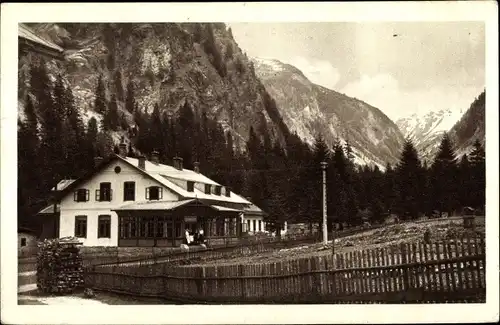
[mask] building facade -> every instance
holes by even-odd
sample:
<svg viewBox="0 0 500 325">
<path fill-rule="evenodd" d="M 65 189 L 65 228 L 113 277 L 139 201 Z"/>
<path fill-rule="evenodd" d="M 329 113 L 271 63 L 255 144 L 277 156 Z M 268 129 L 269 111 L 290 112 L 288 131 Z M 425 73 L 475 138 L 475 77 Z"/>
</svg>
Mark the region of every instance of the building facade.
<svg viewBox="0 0 500 325">
<path fill-rule="evenodd" d="M 258 212 L 262 229 L 265 229 L 263 223 L 263 212 L 249 201 L 233 192 L 229 188 L 218 183 L 201 174 L 196 166 L 194 171 L 183 168 L 181 158 L 174 158 L 174 166 L 165 165 L 158 162 L 157 154 L 153 153 L 151 161 L 141 158 L 126 157 L 126 145 L 120 144 L 121 154 L 115 155 L 106 161 L 97 161 L 94 171 L 83 178 L 73 181 L 67 181 L 64 189 L 59 190 L 57 203 L 48 207 L 40 212 L 41 217 L 56 216 L 58 237 L 74 236 L 81 239 L 84 246 L 137 246 L 141 247 L 158 246 L 178 246 L 184 241 L 186 228 L 191 232 L 203 230 L 206 238 L 213 243 L 238 238 L 246 231 L 244 227 L 246 210 L 251 208 L 253 216 Z M 47 228 L 54 227 L 52 222 Z"/>
</svg>

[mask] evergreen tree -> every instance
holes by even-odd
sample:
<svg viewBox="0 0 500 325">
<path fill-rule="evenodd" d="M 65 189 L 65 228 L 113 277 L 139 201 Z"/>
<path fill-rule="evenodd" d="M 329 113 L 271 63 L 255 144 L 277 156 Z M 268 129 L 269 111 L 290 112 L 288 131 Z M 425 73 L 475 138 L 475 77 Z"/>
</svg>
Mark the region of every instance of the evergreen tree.
<svg viewBox="0 0 500 325">
<path fill-rule="evenodd" d="M 29 209 L 43 194 L 40 188 L 40 169 L 38 156 L 39 150 L 39 142 L 37 126 L 38 122 L 33 104 L 29 95 L 26 97 L 26 103 L 24 111 L 26 118 L 24 122 L 18 121 L 18 207 L 18 214 L 20 217 L 29 215 Z"/>
<path fill-rule="evenodd" d="M 104 83 L 101 74 L 98 79 L 97 86 L 96 85 L 94 108 L 95 112 L 99 113 L 104 115 L 105 114 L 107 110 L 106 95 L 106 91 Z"/>
<path fill-rule="evenodd" d="M 93 164 L 94 163 L 90 161 L 91 157 L 92 159 L 97 156 L 97 146 L 96 146 L 98 134 L 98 125 L 97 121 L 95 117 L 91 117 L 88 122 L 87 125 L 86 142 L 86 146 L 87 156 L 89 160 L 89 166 L 92 166 Z"/>
<path fill-rule="evenodd" d="M 473 149 L 470 155 L 471 179 L 471 189 L 470 189 L 472 204 L 474 208 L 484 209 L 485 205 L 485 190 L 486 182 L 485 178 L 486 174 L 485 157 L 485 153 L 484 148 L 479 140 L 477 139 L 473 145 Z"/>
<path fill-rule="evenodd" d="M 127 85 L 127 93 L 125 103 L 125 109 L 132 114 L 135 112 L 136 104 L 135 100 L 134 87 L 132 80 L 129 80 L 128 84 Z"/>
<path fill-rule="evenodd" d="M 440 215 L 445 211 L 450 216 L 457 205 L 456 198 L 456 167 L 453 147 L 449 137 L 446 133 L 442 139 L 439 149 L 432 166 L 432 194 L 434 202 L 433 206 L 440 211 Z"/>
<path fill-rule="evenodd" d="M 406 139 L 399 163 L 396 169 L 396 188 L 397 193 L 396 212 L 405 219 L 413 218 L 417 218 L 421 211 L 422 193 L 420 183 L 421 185 L 422 166 L 416 149 L 413 143 L 410 139 Z"/>
<path fill-rule="evenodd" d="M 471 192 L 470 192 L 472 185 L 473 187 L 471 174 L 472 174 L 471 166 L 467 154 L 464 154 L 460 160 L 458 167 L 458 188 L 457 195 L 458 199 L 462 206 L 472 206 L 473 204 L 471 197 Z"/>
<path fill-rule="evenodd" d="M 109 103 L 108 108 L 103 117 L 102 124 L 102 129 L 105 131 L 116 131 L 118 130 L 119 120 L 117 103 L 116 96 L 112 94 L 111 100 Z"/>
<path fill-rule="evenodd" d="M 116 94 L 117 100 L 122 101 L 124 100 L 125 96 L 124 97 L 124 92 L 122 80 L 122 75 L 120 71 L 121 70 L 117 70 L 115 74 L 115 84 Z"/>
</svg>

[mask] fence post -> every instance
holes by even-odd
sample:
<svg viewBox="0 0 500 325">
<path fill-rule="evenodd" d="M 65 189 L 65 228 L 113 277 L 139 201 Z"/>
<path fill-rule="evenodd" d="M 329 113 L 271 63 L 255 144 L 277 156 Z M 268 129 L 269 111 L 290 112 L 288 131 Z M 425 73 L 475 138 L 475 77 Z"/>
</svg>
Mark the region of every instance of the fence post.
<svg viewBox="0 0 500 325">
<path fill-rule="evenodd" d="M 401 244 L 401 249 L 402 263 L 401 267 L 403 268 L 403 284 L 404 282 L 403 290 L 407 290 L 410 289 L 409 276 L 408 262 L 408 258 L 407 254 L 408 254 L 407 244 Z"/>
<path fill-rule="evenodd" d="M 245 273 L 244 270 L 244 265 L 240 264 L 239 266 L 238 264 L 238 275 L 240 276 L 240 280 L 241 294 L 243 300 L 245 300 L 246 294 L 246 282 L 244 278 Z"/>
</svg>

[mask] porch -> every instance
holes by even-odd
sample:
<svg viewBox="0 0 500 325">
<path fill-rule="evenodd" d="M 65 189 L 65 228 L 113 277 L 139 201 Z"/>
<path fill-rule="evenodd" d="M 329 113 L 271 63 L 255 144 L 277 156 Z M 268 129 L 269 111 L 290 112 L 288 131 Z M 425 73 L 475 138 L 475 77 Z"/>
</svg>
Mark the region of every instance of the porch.
<svg viewBox="0 0 500 325">
<path fill-rule="evenodd" d="M 184 243 L 186 228 L 191 232 L 203 229 L 205 237 L 209 245 L 215 245 L 237 241 L 241 236 L 242 232 L 241 219 L 242 210 L 207 203 L 200 200 L 191 199 L 182 201 L 164 202 L 148 202 L 131 204 L 114 210 L 118 216 L 118 247 L 177 247 Z"/>
</svg>

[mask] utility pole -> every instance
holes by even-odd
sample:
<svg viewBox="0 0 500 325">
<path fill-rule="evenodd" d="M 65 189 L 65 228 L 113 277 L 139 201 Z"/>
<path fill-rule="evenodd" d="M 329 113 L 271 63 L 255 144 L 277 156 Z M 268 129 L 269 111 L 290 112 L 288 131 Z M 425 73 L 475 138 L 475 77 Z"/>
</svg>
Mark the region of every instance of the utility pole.
<svg viewBox="0 0 500 325">
<path fill-rule="evenodd" d="M 327 216 L 326 187 L 326 171 L 327 163 L 323 161 L 323 162 L 319 163 L 321 164 L 322 174 L 322 184 L 323 190 L 322 188 L 323 196 L 322 205 L 323 225 L 323 244 L 327 244 L 328 240 L 327 223 Z"/>
</svg>

